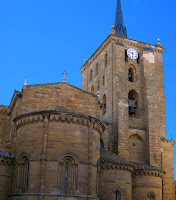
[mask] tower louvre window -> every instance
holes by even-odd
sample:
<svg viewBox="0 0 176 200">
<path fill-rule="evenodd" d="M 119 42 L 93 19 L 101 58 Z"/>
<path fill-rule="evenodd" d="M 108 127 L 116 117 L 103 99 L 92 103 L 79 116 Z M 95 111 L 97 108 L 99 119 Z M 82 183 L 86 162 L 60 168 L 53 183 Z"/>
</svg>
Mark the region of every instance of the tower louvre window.
<svg viewBox="0 0 176 200">
<path fill-rule="evenodd" d="M 136 91 L 132 90 L 129 92 L 128 98 L 129 108 L 129 115 L 131 118 L 135 118 L 136 116 L 137 102 L 137 97 L 138 99 Z"/>
<path fill-rule="evenodd" d="M 131 67 L 128 72 L 128 79 L 130 82 L 134 82 L 134 71 Z"/>
</svg>

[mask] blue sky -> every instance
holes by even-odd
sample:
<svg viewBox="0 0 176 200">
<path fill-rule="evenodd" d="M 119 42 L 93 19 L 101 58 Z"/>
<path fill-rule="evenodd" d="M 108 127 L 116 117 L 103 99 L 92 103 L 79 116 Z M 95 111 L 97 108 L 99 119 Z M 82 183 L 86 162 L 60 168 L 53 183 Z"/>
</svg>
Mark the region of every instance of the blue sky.
<svg viewBox="0 0 176 200">
<path fill-rule="evenodd" d="M 81 0 L 23 0 L 7 0 L 5 1 L 0 1 L 0 25 L 1 29 L 0 34 L 0 88 L 1 92 L 0 99 L 0 105 L 9 105 L 14 89 L 21 91 L 25 77 L 28 76 L 28 84 L 34 84 L 59 82 L 63 79 L 61 74 L 65 69 L 68 74 L 67 82 L 81 88 L 81 76 L 80 69 L 85 59 L 88 59 L 107 37 L 111 30 L 111 26 L 114 22 L 116 4 L 116 0 L 91 0 L 87 1 Z M 176 78 L 176 67 L 174 61 L 176 57 L 176 52 L 175 48 L 176 44 L 176 14 L 175 10 L 176 4 L 176 0 L 170 0 L 166 1 L 162 0 L 121 0 L 123 10 L 124 22 L 127 28 L 128 38 L 152 44 L 156 44 L 158 38 L 160 38 L 162 46 L 166 49 L 163 55 L 166 106 L 167 128 L 167 135 L 169 140 L 172 133 L 173 138 L 176 142 L 176 134 L 175 130 L 176 120 L 175 114 L 176 108 L 176 86 L 175 82 Z M 176 147 L 173 154 L 176 155 Z M 175 161 L 175 170 L 176 168 L 176 159 Z"/>
</svg>

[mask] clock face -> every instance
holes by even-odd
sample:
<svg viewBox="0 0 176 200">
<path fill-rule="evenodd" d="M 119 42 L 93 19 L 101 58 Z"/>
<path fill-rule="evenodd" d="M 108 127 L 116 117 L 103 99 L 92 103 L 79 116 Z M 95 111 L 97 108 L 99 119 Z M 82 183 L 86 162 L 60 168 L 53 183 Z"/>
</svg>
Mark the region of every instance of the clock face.
<svg viewBox="0 0 176 200">
<path fill-rule="evenodd" d="M 138 53 L 134 48 L 130 48 L 127 50 L 127 54 L 130 59 L 134 60 L 138 59 Z"/>
</svg>

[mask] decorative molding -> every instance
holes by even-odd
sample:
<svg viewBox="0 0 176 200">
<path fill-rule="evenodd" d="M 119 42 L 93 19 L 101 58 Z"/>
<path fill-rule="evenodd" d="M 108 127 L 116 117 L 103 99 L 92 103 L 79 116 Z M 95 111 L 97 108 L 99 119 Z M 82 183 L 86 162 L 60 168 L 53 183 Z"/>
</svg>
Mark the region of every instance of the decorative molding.
<svg viewBox="0 0 176 200">
<path fill-rule="evenodd" d="M 11 113 L 12 112 L 18 98 L 22 98 L 22 93 L 15 90 L 12 98 L 9 106 L 9 112 Z"/>
<path fill-rule="evenodd" d="M 68 197 L 80 198 L 91 199 L 95 199 L 99 200 L 99 197 L 88 195 L 77 195 L 61 194 L 57 194 L 57 192 L 53 192 L 49 193 L 13 193 L 8 196 L 14 197 L 12 196 L 41 196 L 39 195 L 44 196 L 52 196 L 65 197 L 63 198 Z"/>
<path fill-rule="evenodd" d="M 71 152 L 63 152 L 59 154 L 59 157 L 58 162 L 61 163 L 62 163 L 64 158 L 67 157 L 71 156 L 74 160 L 76 165 L 80 164 L 79 163 L 79 159 L 77 155 L 75 153 Z"/>
<path fill-rule="evenodd" d="M 30 162 L 31 155 L 30 157 L 30 154 L 29 154 L 25 152 L 22 152 L 20 153 L 15 156 L 15 160 L 18 161 L 20 161 L 18 160 L 22 157 L 27 157 Z"/>
<path fill-rule="evenodd" d="M 106 170 L 112 169 L 113 170 L 121 170 L 128 171 L 132 173 L 134 170 L 133 166 L 123 164 L 117 163 L 119 164 L 115 163 L 104 163 L 102 164 L 101 165 L 101 169 Z"/>
<path fill-rule="evenodd" d="M 98 168 L 100 172 L 101 168 L 103 170 L 110 170 L 108 169 L 117 170 L 123 170 L 131 172 L 133 175 L 140 176 L 153 176 L 163 178 L 163 176 L 165 173 L 166 172 L 158 168 L 148 165 L 140 163 L 134 163 L 121 160 L 115 159 L 105 159 L 101 158 L 98 162 Z"/>
<path fill-rule="evenodd" d="M 161 138 L 161 141 L 165 143 L 169 143 L 173 145 L 175 144 L 175 141 L 171 140 L 169 140 Z"/>
<path fill-rule="evenodd" d="M 2 164 L 7 165 L 11 165 L 13 161 L 13 159 L 11 158 L 1 157 L 0 155 L 0 166 Z"/>
<path fill-rule="evenodd" d="M 163 175 L 166 173 L 164 171 L 150 170 L 135 170 L 133 174 L 137 176 L 151 176 L 163 178 Z"/>
<path fill-rule="evenodd" d="M 117 164 L 113 163 L 105 163 L 101 164 L 101 169 L 104 170 L 110 170 L 108 169 L 117 170 L 121 170 L 128 171 L 132 173 L 137 176 L 151 176 L 163 178 L 163 176 L 165 173 L 164 171 L 152 170 L 146 170 L 148 169 L 141 170 L 135 169 L 132 165 L 128 165 L 117 163 L 119 164 L 115 163 Z"/>
<path fill-rule="evenodd" d="M 42 122 L 44 121 L 44 117 L 47 116 L 50 122 L 55 121 L 55 122 L 70 123 L 76 124 L 89 127 L 90 126 L 92 125 L 94 130 L 97 130 L 101 135 L 104 130 L 105 130 L 105 126 L 104 125 L 101 121 L 96 118 L 89 115 L 86 115 L 78 113 L 68 111 L 54 110 L 40 110 L 42 111 L 38 111 L 25 114 L 19 116 L 14 119 L 15 125 L 17 129 L 22 126 L 27 125 L 25 124 L 30 124 L 38 122 Z"/>
</svg>

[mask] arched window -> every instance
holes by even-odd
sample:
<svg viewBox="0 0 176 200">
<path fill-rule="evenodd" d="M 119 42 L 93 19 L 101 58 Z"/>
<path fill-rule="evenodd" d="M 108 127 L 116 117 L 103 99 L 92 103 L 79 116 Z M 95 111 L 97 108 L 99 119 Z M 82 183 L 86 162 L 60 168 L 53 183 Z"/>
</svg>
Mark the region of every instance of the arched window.
<svg viewBox="0 0 176 200">
<path fill-rule="evenodd" d="M 92 80 L 92 69 L 90 72 L 90 83 Z"/>
<path fill-rule="evenodd" d="M 98 63 L 96 63 L 96 77 L 98 74 Z"/>
<path fill-rule="evenodd" d="M 119 190 L 117 188 L 115 195 L 115 200 L 121 200 L 121 195 Z"/>
<path fill-rule="evenodd" d="M 104 94 L 103 96 L 102 109 L 103 114 L 107 113 L 106 112 L 106 95 Z"/>
<path fill-rule="evenodd" d="M 137 97 L 138 99 L 137 94 L 134 90 L 131 90 L 129 93 L 128 97 L 129 107 L 129 115 L 131 118 L 135 118 L 136 116 L 137 102 Z"/>
<path fill-rule="evenodd" d="M 63 161 L 59 162 L 59 166 L 58 181 L 58 187 L 59 189 L 61 194 L 76 194 L 77 188 L 78 170 L 78 165 L 76 157 L 75 157 L 72 155 L 67 155 L 61 160 Z"/>
<path fill-rule="evenodd" d="M 105 69 L 107 66 L 107 52 L 104 57 L 104 59 Z"/>
<path fill-rule="evenodd" d="M 92 85 L 91 89 L 91 93 L 95 94 L 94 93 L 94 85 Z"/>
<path fill-rule="evenodd" d="M 104 74 L 102 79 L 103 87 L 105 84 L 105 78 Z"/>
<path fill-rule="evenodd" d="M 15 168 L 15 174 L 13 182 L 14 182 L 15 186 L 15 190 L 16 190 L 21 193 L 27 192 L 26 191 L 28 188 L 29 172 L 29 159 L 27 155 L 23 153 L 18 157 Z"/>
<path fill-rule="evenodd" d="M 131 67 L 128 72 L 128 78 L 130 82 L 134 82 L 134 71 Z"/>
<path fill-rule="evenodd" d="M 155 200 L 155 194 L 152 192 L 150 192 L 147 196 L 149 200 Z"/>
</svg>

